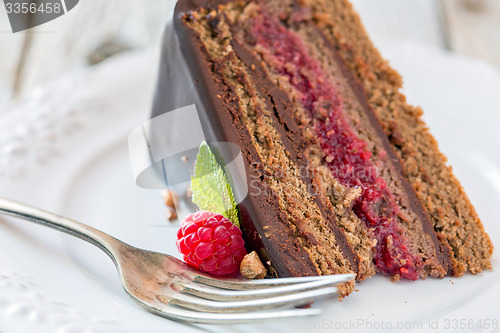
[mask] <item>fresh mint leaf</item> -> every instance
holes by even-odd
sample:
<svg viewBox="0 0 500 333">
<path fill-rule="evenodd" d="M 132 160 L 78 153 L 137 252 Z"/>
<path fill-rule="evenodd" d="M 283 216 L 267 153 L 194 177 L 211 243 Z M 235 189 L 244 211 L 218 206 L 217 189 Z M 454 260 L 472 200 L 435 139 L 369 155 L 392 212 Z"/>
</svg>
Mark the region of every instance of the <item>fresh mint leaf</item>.
<svg viewBox="0 0 500 333">
<path fill-rule="evenodd" d="M 194 173 L 191 179 L 192 200 L 200 209 L 223 215 L 233 222 L 239 228 L 239 223 L 238 212 L 232 191 L 229 183 L 223 170 L 219 164 L 207 143 L 204 140 L 200 145 L 194 168 Z"/>
</svg>

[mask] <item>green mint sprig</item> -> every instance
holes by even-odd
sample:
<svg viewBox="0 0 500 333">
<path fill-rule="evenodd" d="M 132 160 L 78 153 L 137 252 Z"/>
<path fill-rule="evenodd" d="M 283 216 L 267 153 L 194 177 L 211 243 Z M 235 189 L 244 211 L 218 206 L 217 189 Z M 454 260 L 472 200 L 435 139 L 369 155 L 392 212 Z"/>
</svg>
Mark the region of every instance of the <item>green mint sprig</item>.
<svg viewBox="0 0 500 333">
<path fill-rule="evenodd" d="M 225 216 L 234 224 L 239 227 L 238 211 L 230 185 L 223 170 L 219 164 L 207 143 L 204 140 L 200 145 L 194 168 L 194 173 L 191 179 L 192 201 L 201 209 Z"/>
</svg>

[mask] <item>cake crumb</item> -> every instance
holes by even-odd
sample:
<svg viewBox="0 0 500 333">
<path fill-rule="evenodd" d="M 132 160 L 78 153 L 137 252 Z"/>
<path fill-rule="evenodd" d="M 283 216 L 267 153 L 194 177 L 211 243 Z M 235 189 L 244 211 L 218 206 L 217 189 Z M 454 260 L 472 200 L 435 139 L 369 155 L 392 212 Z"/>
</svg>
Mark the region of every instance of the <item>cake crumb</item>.
<svg viewBox="0 0 500 333">
<path fill-rule="evenodd" d="M 351 207 L 355 200 L 360 196 L 362 191 L 361 187 L 357 186 L 350 189 L 343 203 L 345 207 Z"/>
<path fill-rule="evenodd" d="M 176 192 L 171 190 L 162 190 L 161 194 L 163 198 L 165 204 L 167 208 L 165 215 L 168 221 L 172 221 L 177 220 L 178 216 L 176 208 L 179 204 L 179 200 L 178 196 Z"/>
<path fill-rule="evenodd" d="M 179 202 L 178 196 L 177 193 L 171 190 L 162 190 L 161 194 L 167 207 L 175 209 Z"/>
<path fill-rule="evenodd" d="M 399 274 L 394 274 L 396 275 L 391 276 L 391 280 L 392 282 L 396 282 L 400 280 L 400 278 L 401 278 Z"/>
<path fill-rule="evenodd" d="M 177 211 L 175 209 L 169 208 L 166 211 L 166 218 L 170 221 L 176 220 L 178 217 Z"/>
<path fill-rule="evenodd" d="M 256 251 L 254 251 L 244 256 L 240 266 L 240 272 L 242 276 L 248 279 L 260 279 L 264 278 L 267 274 L 267 270 L 262 263 Z"/>
</svg>

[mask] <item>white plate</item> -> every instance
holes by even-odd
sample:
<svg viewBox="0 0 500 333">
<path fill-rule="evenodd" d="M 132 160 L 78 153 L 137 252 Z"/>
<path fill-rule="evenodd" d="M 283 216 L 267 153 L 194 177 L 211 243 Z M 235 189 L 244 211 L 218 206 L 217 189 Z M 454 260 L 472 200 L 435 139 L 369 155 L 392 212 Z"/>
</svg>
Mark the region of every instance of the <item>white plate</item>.
<svg viewBox="0 0 500 333">
<path fill-rule="evenodd" d="M 153 93 L 158 58 L 155 52 L 147 51 L 120 56 L 97 67 L 67 76 L 35 92 L 33 97 L 16 103 L 0 119 L 0 195 L 15 199 L 53 211 L 97 227 L 133 245 L 177 255 L 174 243 L 177 225 L 166 221 L 159 191 L 142 189 L 136 186 L 130 169 L 126 138 L 132 129 L 147 119 Z M 123 291 L 111 261 L 99 250 L 88 244 L 52 230 L 20 220 L 0 217 L 0 332 L 164 332 L 168 330 L 198 331 L 201 327 L 184 325 L 155 316 L 136 306 Z M 405 90 L 410 101 L 422 105 L 426 112 L 425 118 L 478 211 L 494 244 L 500 244 L 500 228 L 497 222 L 500 203 L 500 174 L 499 135 L 500 75 L 482 63 L 409 44 L 395 46 L 388 44 L 382 51 L 405 78 Z M 322 331 L 382 331 L 389 329 L 416 331 L 474 328 L 499 325 L 500 291 L 499 256 L 497 251 L 493 258 L 494 269 L 475 276 L 392 283 L 387 279 L 377 276 L 359 285 L 359 292 L 354 293 L 340 303 L 334 299 L 318 302 L 312 306 L 324 309 L 323 315 L 306 320 L 226 327 L 202 326 L 209 331 L 225 332 Z"/>
</svg>

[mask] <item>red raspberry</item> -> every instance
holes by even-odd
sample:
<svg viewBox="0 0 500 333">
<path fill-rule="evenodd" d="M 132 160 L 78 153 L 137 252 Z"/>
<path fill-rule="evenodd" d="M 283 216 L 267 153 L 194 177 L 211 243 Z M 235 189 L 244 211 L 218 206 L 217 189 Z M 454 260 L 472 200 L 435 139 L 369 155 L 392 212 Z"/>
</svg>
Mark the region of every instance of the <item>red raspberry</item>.
<svg viewBox="0 0 500 333">
<path fill-rule="evenodd" d="M 180 252 L 184 255 L 184 259 L 187 263 L 201 271 L 221 276 L 234 276 L 239 270 L 240 265 L 243 258 L 247 253 L 244 246 L 241 230 L 228 219 L 221 215 L 205 211 L 199 211 L 186 217 L 177 233 L 177 240 L 176 245 Z"/>
</svg>

